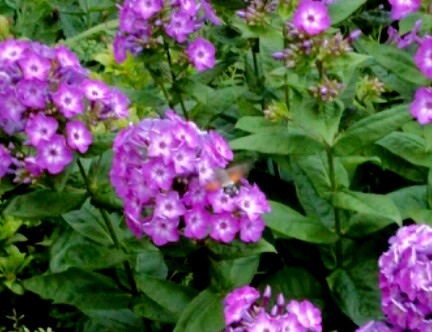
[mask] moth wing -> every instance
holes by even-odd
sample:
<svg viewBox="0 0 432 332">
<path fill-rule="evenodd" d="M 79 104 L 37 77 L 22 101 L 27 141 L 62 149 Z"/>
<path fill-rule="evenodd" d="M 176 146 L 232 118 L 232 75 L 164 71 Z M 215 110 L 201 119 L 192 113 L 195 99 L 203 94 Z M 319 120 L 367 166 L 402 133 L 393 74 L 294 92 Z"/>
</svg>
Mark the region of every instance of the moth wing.
<svg viewBox="0 0 432 332">
<path fill-rule="evenodd" d="M 242 165 L 237 165 L 230 168 L 226 171 L 229 178 L 231 182 L 236 183 L 246 176 L 249 171 L 249 166 L 246 164 L 240 164 Z"/>
</svg>

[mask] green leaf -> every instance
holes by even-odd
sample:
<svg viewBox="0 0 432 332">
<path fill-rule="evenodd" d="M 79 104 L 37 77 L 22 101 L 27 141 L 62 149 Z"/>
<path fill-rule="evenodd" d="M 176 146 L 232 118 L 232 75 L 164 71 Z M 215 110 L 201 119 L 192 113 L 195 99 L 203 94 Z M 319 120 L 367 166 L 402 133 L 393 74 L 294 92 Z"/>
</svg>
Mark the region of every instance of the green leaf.
<svg viewBox="0 0 432 332">
<path fill-rule="evenodd" d="M 307 299 L 311 300 L 322 299 L 323 294 L 321 285 L 317 279 L 309 272 L 303 268 L 293 267 L 285 267 L 283 268 L 264 280 L 260 285 L 263 290 L 266 285 L 271 285 L 273 295 L 282 293 L 287 301 L 291 299 Z"/>
<path fill-rule="evenodd" d="M 211 268 L 210 272 L 212 288 L 220 290 L 228 290 L 232 288 L 241 286 L 250 283 L 257 271 L 260 259 L 259 255 L 254 256 L 243 257 L 235 259 L 218 261 L 211 260 Z"/>
<path fill-rule="evenodd" d="M 328 5 L 328 9 L 331 20 L 332 25 L 335 25 L 345 20 L 354 12 L 366 2 L 366 0 L 352 0 L 348 1 L 336 1 L 335 3 Z"/>
<path fill-rule="evenodd" d="M 273 123 L 261 116 L 245 116 L 240 118 L 237 122 L 235 126 L 238 129 L 251 133 L 258 134 L 268 130 L 274 130 L 274 128 L 278 128 L 282 127 L 278 124 Z"/>
<path fill-rule="evenodd" d="M 355 44 L 360 46 L 365 52 L 373 56 L 375 61 L 385 68 L 392 72 L 399 77 L 406 81 L 416 85 L 417 86 L 423 86 L 427 85 L 427 79 L 420 73 L 415 64 L 412 55 L 392 45 L 387 45 L 370 40 L 360 39 Z"/>
<path fill-rule="evenodd" d="M 426 145 L 424 139 L 414 134 L 408 133 L 398 132 L 394 132 L 377 141 L 377 144 L 385 148 L 394 154 L 416 165 L 428 167 L 432 167 L 432 156 L 431 152 L 426 149 Z"/>
<path fill-rule="evenodd" d="M 133 311 L 140 316 L 148 319 L 153 321 L 171 323 L 177 323 L 178 317 L 165 308 L 154 301 L 144 294 L 141 294 L 140 297 L 133 300 Z"/>
<path fill-rule="evenodd" d="M 418 185 L 414 186 L 406 187 L 390 193 L 388 195 L 392 200 L 399 210 L 401 214 L 403 219 L 413 218 L 416 221 L 423 221 L 416 218 L 419 212 L 428 209 L 427 196 L 427 189 L 426 185 Z"/>
<path fill-rule="evenodd" d="M 138 286 L 141 291 L 153 301 L 166 310 L 177 320 L 182 312 L 190 302 L 197 294 L 197 293 L 194 289 L 171 282 L 151 277 L 140 277 L 138 280 Z"/>
<path fill-rule="evenodd" d="M 383 316 L 380 309 L 381 294 L 378 288 L 378 270 L 376 260 L 369 259 L 363 261 L 357 266 L 348 270 L 339 269 L 334 271 L 327 279 L 327 282 L 332 294 L 332 296 L 344 313 L 354 321 L 357 325 L 361 325 L 370 320 L 380 319 Z"/>
<path fill-rule="evenodd" d="M 401 225 L 402 221 L 401 215 L 391 199 L 387 196 L 369 193 L 364 193 L 351 191 L 345 190 L 347 191 L 339 191 L 333 194 L 332 203 L 337 207 L 342 209 L 354 211 L 366 214 L 381 216 L 391 219 L 399 225 Z"/>
<path fill-rule="evenodd" d="M 394 222 L 393 220 L 387 217 L 383 216 L 373 215 L 369 214 L 357 213 L 350 218 L 348 222 L 348 229 L 344 231 L 349 237 L 356 238 L 360 238 L 378 231 Z"/>
<path fill-rule="evenodd" d="M 19 196 L 15 197 L 8 205 L 4 211 L 4 215 L 8 215 L 23 218 L 35 218 L 54 217 L 78 208 L 84 201 L 87 195 L 85 192 L 58 192 L 46 190 L 37 190 L 37 191 Z"/>
<path fill-rule="evenodd" d="M 87 272 L 77 269 L 70 269 L 64 272 L 35 277 L 22 281 L 25 288 L 39 295 L 45 299 L 51 299 L 55 303 L 72 305 L 83 311 L 88 310 L 111 310 L 128 308 L 132 296 L 119 290 L 116 284 L 110 279 L 97 273 Z"/>
<path fill-rule="evenodd" d="M 412 118 L 408 110 L 408 105 L 401 105 L 372 115 L 371 115 L 357 122 L 337 137 L 336 143 L 334 146 L 334 150 L 336 154 L 342 156 L 351 155 L 356 151 L 376 141 L 392 132 L 413 119 Z"/>
<path fill-rule="evenodd" d="M 271 201 L 270 202 L 272 212 L 263 216 L 268 227 L 277 233 L 275 235 L 280 237 L 291 238 L 295 238 L 307 242 L 325 244 L 330 244 L 337 241 L 337 236 L 316 219 L 306 217 L 294 210 L 283 204 Z"/>
<path fill-rule="evenodd" d="M 118 265 L 125 261 L 127 257 L 122 251 L 112 247 L 107 247 L 94 242 L 83 236 L 75 232 L 67 230 L 62 235 L 58 237 L 52 245 L 50 252 L 51 252 L 50 268 L 52 272 L 62 272 L 72 267 L 76 267 L 85 270 L 94 270 L 108 268 Z"/>
<path fill-rule="evenodd" d="M 145 331 L 143 323 L 141 318 L 136 314 L 129 309 L 109 310 L 95 310 L 89 309 L 82 311 L 91 318 L 85 323 L 84 328 L 84 332 L 112 331 L 122 332 L 126 332 Z"/>
<path fill-rule="evenodd" d="M 75 210 L 62 215 L 64 219 L 73 229 L 84 237 L 88 238 L 100 244 L 105 245 L 112 245 L 113 241 L 111 237 L 107 227 L 102 217 L 101 212 L 90 204 L 88 199 L 82 206 L 79 210 Z M 117 224 L 116 231 L 119 230 L 118 226 Z"/>
<path fill-rule="evenodd" d="M 235 258 L 251 256 L 266 252 L 276 252 L 276 250 L 272 244 L 261 238 L 257 243 L 245 243 L 237 239 L 232 242 L 228 244 L 221 243 L 214 241 L 209 242 L 207 248 L 213 253 L 220 259 L 233 259 Z"/>
<path fill-rule="evenodd" d="M 149 251 L 151 250 L 145 251 L 142 249 L 136 256 L 136 260 L 135 269 L 137 276 L 137 278 L 141 278 L 141 276 L 148 277 L 152 277 L 164 279 L 168 273 L 168 268 L 164 260 L 164 256 L 162 254 L 159 250 Z"/>
<path fill-rule="evenodd" d="M 262 133 L 254 134 L 236 139 L 232 140 L 230 143 L 230 147 L 234 150 L 243 150 L 254 151 L 262 153 L 287 155 L 294 154 L 306 155 L 315 153 L 322 150 L 322 146 L 313 138 L 302 130 L 290 127 L 289 129 L 276 129 L 270 132 L 266 131 Z"/>
<path fill-rule="evenodd" d="M 191 301 L 180 317 L 176 326 L 175 326 L 174 332 L 206 331 L 221 331 L 224 327 L 223 310 L 223 306 L 222 304 L 224 296 L 219 294 L 216 294 L 207 288 Z"/>
</svg>

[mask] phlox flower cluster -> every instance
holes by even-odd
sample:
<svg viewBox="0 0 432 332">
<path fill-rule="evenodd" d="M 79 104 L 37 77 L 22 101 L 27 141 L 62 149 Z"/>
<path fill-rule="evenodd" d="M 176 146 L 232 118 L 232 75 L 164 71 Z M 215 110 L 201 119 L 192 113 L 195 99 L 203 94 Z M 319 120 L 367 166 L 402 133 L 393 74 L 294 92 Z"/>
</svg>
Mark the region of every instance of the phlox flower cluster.
<svg viewBox="0 0 432 332">
<path fill-rule="evenodd" d="M 395 20 L 399 20 L 411 13 L 413 13 L 419 10 L 421 5 L 421 0 L 388 0 L 391 6 L 391 10 L 390 14 L 391 18 Z"/>
<path fill-rule="evenodd" d="M 224 302 L 225 332 L 256 332 L 261 331 L 284 332 L 286 331 L 305 332 L 309 331 L 318 332 L 322 331 L 320 310 L 307 300 L 300 301 L 292 300 L 286 305 L 282 294 L 278 295 L 276 304 L 268 310 L 268 306 L 271 294 L 271 289 L 268 285 L 263 294 L 261 303 L 258 302 L 260 295 L 258 290 L 250 286 L 244 286 L 234 290 L 225 297 Z"/>
<path fill-rule="evenodd" d="M 267 14 L 275 11 L 279 3 L 279 0 L 272 0 L 268 1 L 262 0 L 252 0 L 247 2 L 247 6 L 245 9 L 239 10 L 235 13 L 240 17 L 245 20 L 246 23 L 252 25 L 258 24 L 264 21 Z"/>
<path fill-rule="evenodd" d="M 382 294 L 381 308 L 386 317 L 387 322 L 370 322 L 356 331 L 359 332 L 386 331 L 408 331 L 417 332 L 432 331 L 432 286 L 432 228 L 426 225 L 416 224 L 400 228 L 396 234 L 389 240 L 390 246 L 389 250 L 382 255 L 379 260 L 380 273 L 379 284 Z"/>
<path fill-rule="evenodd" d="M 126 58 L 127 50 L 133 55 L 137 55 L 147 49 L 156 47 L 163 43 L 163 39 L 167 37 L 173 40 L 179 45 L 185 49 L 185 55 L 198 71 L 202 71 L 213 67 L 215 63 L 215 48 L 212 43 L 201 37 L 194 39 L 193 35 L 202 28 L 204 24 L 207 20 L 216 25 L 220 25 L 220 21 L 214 12 L 208 0 L 127 0 L 119 7 L 120 13 L 120 25 L 119 30 L 113 44 L 115 60 L 119 63 L 123 62 Z"/>
<path fill-rule="evenodd" d="M 2 157 L 0 168 L 0 176 L 7 174 L 15 174 L 15 182 L 27 182 L 40 175 L 46 170 L 52 174 L 58 174 L 73 160 L 73 152 L 85 153 L 92 142 L 92 136 L 88 124 L 102 120 L 120 118 L 128 115 L 128 100 L 125 95 L 101 82 L 89 78 L 89 73 L 81 66 L 77 57 L 65 46 L 50 47 L 36 42 L 15 40 L 7 40 L 0 43 L 0 134 L 8 136 L 15 135 L 14 144 L 10 143 L 7 147 L 0 145 L 0 153 Z M 18 137 L 25 137 L 22 144 L 28 148 L 23 149 Z"/>
<path fill-rule="evenodd" d="M 413 101 L 410 106 L 411 113 L 416 120 L 422 125 L 428 124 L 432 122 L 432 88 L 428 87 L 420 87 L 416 92 Z M 432 36 L 428 35 L 422 39 L 419 47 L 416 52 L 414 56 L 414 61 L 421 72 L 427 79 L 432 79 Z"/>
<path fill-rule="evenodd" d="M 155 244 L 159 246 L 179 240 L 181 234 L 190 239 L 202 240 L 209 236 L 213 240 L 225 243 L 232 242 L 238 234 L 242 242 L 255 242 L 260 239 L 265 226 L 261 214 L 270 210 L 269 206 L 264 195 L 256 185 L 250 185 L 243 179 L 238 195 L 228 196 L 220 186 L 210 189 L 209 185 L 215 183 L 215 171 L 226 167 L 229 161 L 233 158 L 233 154 L 222 137 L 214 131 L 201 131 L 193 122 L 185 121 L 172 111 L 167 111 L 165 119 L 145 119 L 139 123 L 124 130 L 116 137 L 113 148 L 114 154 L 113 163 L 110 175 L 112 183 L 119 197 L 123 198 L 126 222 L 133 233 L 138 237 L 144 234 L 150 237 Z"/>
</svg>

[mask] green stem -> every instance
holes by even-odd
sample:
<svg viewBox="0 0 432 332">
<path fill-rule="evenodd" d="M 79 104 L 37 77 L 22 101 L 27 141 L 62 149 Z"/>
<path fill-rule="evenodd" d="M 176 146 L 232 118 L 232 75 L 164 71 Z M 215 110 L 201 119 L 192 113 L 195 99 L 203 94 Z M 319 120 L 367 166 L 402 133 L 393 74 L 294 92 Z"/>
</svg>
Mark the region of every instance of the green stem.
<svg viewBox="0 0 432 332">
<path fill-rule="evenodd" d="M 285 104 L 287 108 L 288 112 L 290 109 L 290 91 L 288 85 L 288 72 L 285 72 L 284 77 L 284 92 Z M 283 26 L 283 34 L 284 44 L 284 48 L 285 50 L 288 46 L 288 41 L 286 37 L 287 33 L 287 28 L 285 24 Z"/>
<path fill-rule="evenodd" d="M 169 50 L 169 46 L 166 41 L 167 40 L 163 39 L 163 43 L 165 52 L 170 70 L 171 77 L 172 81 L 172 85 L 174 85 L 177 80 L 177 76 L 174 71 L 173 69 L 173 65 L 170 52 Z M 189 119 L 185 105 L 181 93 L 177 93 L 184 118 L 187 120 Z"/>
<path fill-rule="evenodd" d="M 106 211 L 103 209 L 99 208 L 101 214 L 109 233 L 115 247 L 119 250 L 123 250 L 127 254 L 126 250 L 121 243 L 115 231 L 110 218 Z M 123 264 L 134 296 L 138 294 L 138 292 L 135 281 L 133 277 L 132 270 L 129 262 L 125 261 Z M 81 175 L 85 183 L 86 188 L 89 194 L 93 197 L 93 194 L 90 188 L 90 183 L 80 159 L 78 159 L 77 164 Z"/>
<path fill-rule="evenodd" d="M 122 250 L 127 254 L 126 250 L 125 249 L 119 240 L 119 239 L 115 231 L 110 218 L 107 212 L 103 209 L 99 209 L 101 213 L 102 217 L 109 232 L 114 245 L 118 250 Z M 137 287 L 135 281 L 133 277 L 132 270 L 129 261 L 125 260 L 123 264 L 132 290 L 133 295 L 137 295 L 138 293 Z"/>
<path fill-rule="evenodd" d="M 259 74 L 258 62 L 258 58 L 257 55 L 259 54 L 260 50 L 260 43 L 259 38 L 253 38 L 251 41 L 252 45 L 251 49 L 253 62 L 254 72 L 255 77 L 257 82 L 257 87 L 260 93 L 261 92 L 262 92 L 264 87 L 264 83 L 262 79 Z M 261 98 L 261 109 L 263 112 L 265 108 L 264 99 L 265 98 Z"/>
<path fill-rule="evenodd" d="M 342 257 L 343 259 L 342 250 L 342 241 L 341 222 L 338 208 L 334 207 L 335 221 L 335 231 L 338 237 L 338 241 L 336 243 L 336 263 L 339 268 L 342 264 Z M 334 158 L 332 148 L 328 146 L 326 150 L 328 165 L 330 181 L 331 189 L 332 194 L 336 193 L 337 189 L 336 177 L 334 165 Z"/>
</svg>

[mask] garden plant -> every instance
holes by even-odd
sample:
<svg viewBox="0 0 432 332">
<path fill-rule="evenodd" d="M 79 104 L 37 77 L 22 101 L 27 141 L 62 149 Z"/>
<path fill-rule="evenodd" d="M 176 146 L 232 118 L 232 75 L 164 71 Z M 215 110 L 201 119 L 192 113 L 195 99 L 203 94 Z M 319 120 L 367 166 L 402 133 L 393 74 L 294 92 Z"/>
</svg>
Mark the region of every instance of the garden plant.
<svg viewBox="0 0 432 332">
<path fill-rule="evenodd" d="M 75 0 L 0 0 L 0 331 L 63 331 L 286 332 L 379 332 L 432 332 L 432 2 L 428 0 Z"/>
</svg>

